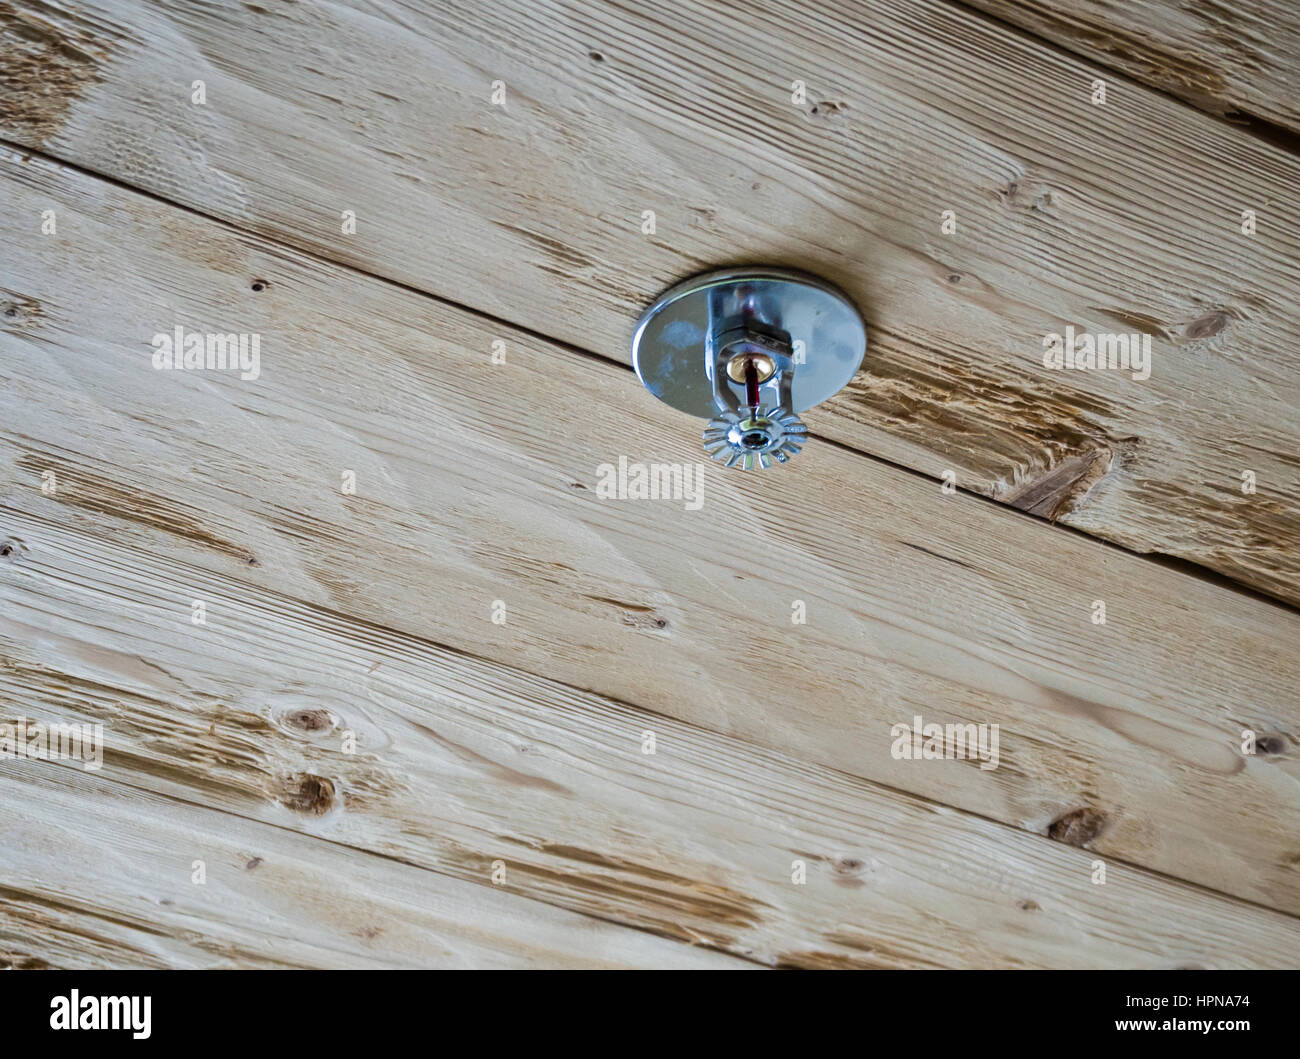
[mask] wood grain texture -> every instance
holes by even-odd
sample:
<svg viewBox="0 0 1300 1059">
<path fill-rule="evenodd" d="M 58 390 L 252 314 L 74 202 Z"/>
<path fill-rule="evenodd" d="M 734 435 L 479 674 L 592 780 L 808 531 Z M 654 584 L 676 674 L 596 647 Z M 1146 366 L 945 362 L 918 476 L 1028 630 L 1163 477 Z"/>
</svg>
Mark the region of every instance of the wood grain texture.
<svg viewBox="0 0 1300 1059">
<path fill-rule="evenodd" d="M 1300 134 L 1300 8 L 1288 0 L 1234 0 L 1229 4 L 1210 0 L 962 0 L 969 4 L 1062 46 L 1091 61 L 1118 70 L 1214 114 L 1236 120 L 1258 118 Z"/>
<path fill-rule="evenodd" d="M 628 372 L 386 283 L 347 271 L 63 168 L 7 155 L 0 160 L 7 256 L 0 269 L 12 312 L 0 313 L 0 494 L 28 509 L 208 571 L 237 588 L 254 585 L 990 818 L 1288 911 L 1299 910 L 1300 793 L 1296 765 L 1299 614 L 1031 519 L 827 444 L 808 449 L 797 474 L 757 477 L 705 471 L 703 505 L 598 497 L 599 463 L 694 461 L 678 416 L 643 393 Z M 261 333 L 261 375 L 248 382 L 227 371 L 154 371 L 149 337 L 178 323 L 190 329 Z M 969 761 L 913 762 L 892 757 L 890 727 L 919 715 L 938 723 L 999 723 L 1002 763 L 993 771 Z M 49 207 L 60 215 L 58 239 L 31 235 L 30 219 Z M 1242 729 L 1261 734 L 1260 755 L 1240 754 Z M 495 339 L 506 342 L 506 364 L 490 362 Z M 791 623 L 796 600 L 806 605 L 807 624 Z M 345 471 L 356 474 L 356 494 L 341 491 Z M 1107 624 L 1093 624 L 1096 600 L 1106 604 Z"/>
<path fill-rule="evenodd" d="M 114 718 L 108 722 L 111 759 L 103 772 L 85 771 L 77 764 L 0 759 L 0 790 L 5 810 L 0 822 L 0 968 L 112 969 L 117 968 L 742 968 L 749 965 L 715 951 L 689 946 L 430 871 L 207 806 L 202 784 L 211 778 L 209 763 L 152 755 L 153 764 L 193 776 L 187 799 L 151 794 L 148 750 L 136 766 Z M 69 684 L 53 695 L 55 671 L 41 670 L 43 680 L 18 679 L 2 710 L 5 721 L 34 703 L 53 703 L 60 717 L 69 705 L 89 722 L 105 720 L 94 708 L 121 693 L 123 715 L 140 697 L 115 685 L 136 683 L 118 671 L 104 685 Z M 9 651 L 15 631 L 12 611 L 0 621 L 5 657 L 0 666 L 8 687 L 20 671 Z M 64 638 L 90 672 L 112 657 L 99 641 L 79 644 Z M 132 673 L 149 672 L 149 662 L 120 656 L 115 660 Z M 201 861 L 204 882 L 195 883 L 196 861 Z"/>
<path fill-rule="evenodd" d="M 1300 398 L 1295 371 L 1300 271 L 1300 163 L 1287 152 L 1138 85 L 1112 82 L 1106 106 L 1089 103 L 1097 69 L 979 15 L 936 0 L 881 0 L 855 5 L 766 1 L 741 4 L 443 3 L 156 5 L 120 0 L 109 7 L 46 2 L 0 6 L 1 135 L 277 239 L 437 294 L 610 358 L 623 359 L 637 312 L 667 283 L 711 265 L 749 261 L 806 267 L 844 285 L 872 322 L 867 370 L 840 396 L 808 417 L 814 432 L 997 499 L 1137 550 L 1181 557 L 1298 604 L 1300 600 Z M 1154 365 L 1145 383 L 1123 372 L 1055 372 L 1042 366 L 1043 337 L 1065 329 L 1151 334 Z M 1242 210 L 1257 211 L 1257 234 L 1242 235 Z M 955 211 L 956 234 L 941 235 L 941 213 Z M 193 81 L 205 81 L 207 103 L 190 103 Z M 491 105 L 493 81 L 505 83 L 506 106 Z M 793 81 L 806 82 L 807 102 L 792 104 Z M 356 213 L 356 233 L 339 234 L 346 210 Z M 641 234 L 644 210 L 656 213 L 655 234 Z M 1257 493 L 1242 495 L 1244 471 L 1256 475 Z"/>
<path fill-rule="evenodd" d="M 345 908 L 331 938 L 375 927 L 373 958 L 392 944 L 407 958 L 428 958 L 416 942 L 384 939 L 407 913 L 437 919 L 393 862 L 435 869 L 425 887 L 479 883 L 490 898 L 458 935 L 517 936 L 523 958 L 549 959 L 546 918 L 532 931 L 518 917 L 524 896 L 776 966 L 829 967 L 1285 967 L 1300 949 L 1300 920 L 1113 864 L 1097 886 L 1092 855 L 656 715 L 257 590 L 234 588 L 226 577 L 84 536 L 64 511 L 55 523 L 4 509 L 0 527 L 17 546 L 1 563 L 0 688 L 10 708 L 43 722 L 102 721 L 106 732 L 102 779 L 133 790 L 108 833 L 110 861 L 76 858 L 76 842 L 40 845 L 47 827 L 78 833 L 108 811 L 112 797 L 89 798 L 76 763 L 54 764 L 73 780 L 46 803 L 50 782 L 20 795 L 19 832 L 30 837 L 15 884 L 34 909 L 91 904 L 101 872 L 112 879 L 109 906 L 121 892 L 176 896 L 175 906 L 159 910 L 160 934 L 201 930 L 209 917 L 234 930 L 249 914 L 232 912 L 251 892 L 257 910 L 291 908 L 316 871 L 339 878 L 349 894 L 369 893 L 366 850 L 407 888 L 399 908 Z M 229 887 L 231 900 L 210 908 L 186 887 L 191 857 L 207 855 L 214 887 Z M 243 818 L 232 835 L 213 843 L 212 809 L 272 826 L 257 831 Z M 614 929 L 592 926 L 568 940 L 559 955 L 583 953 L 583 939 L 612 940 Z M 270 937 L 257 952 L 280 951 L 282 960 L 326 958 Z M 628 957 L 703 962 L 687 945 L 676 960 L 646 941 Z M 190 624 L 189 597 L 208 600 L 208 623 Z M 48 857 L 66 873 L 53 884 L 39 872 Z M 499 890 L 486 882 L 499 861 L 507 874 Z M 655 754 L 642 753 L 647 730 L 656 734 Z M 806 882 L 792 881 L 796 860 L 806 865 Z M 320 940 L 320 925 L 309 922 L 304 941 Z"/>
</svg>

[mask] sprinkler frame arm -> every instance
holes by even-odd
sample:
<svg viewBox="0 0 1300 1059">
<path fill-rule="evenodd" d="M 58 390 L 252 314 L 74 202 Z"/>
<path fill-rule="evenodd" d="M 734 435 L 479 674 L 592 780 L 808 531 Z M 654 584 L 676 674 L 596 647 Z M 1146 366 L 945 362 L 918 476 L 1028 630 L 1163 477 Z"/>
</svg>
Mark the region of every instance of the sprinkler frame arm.
<svg viewBox="0 0 1300 1059">
<path fill-rule="evenodd" d="M 770 411 L 778 409 L 792 412 L 792 380 L 796 365 L 793 356 L 791 338 L 787 332 L 751 317 L 734 317 L 721 322 L 721 326 L 712 326 L 706 340 L 706 371 L 711 381 L 715 408 L 720 413 L 742 414 L 742 406 L 730 383 L 732 379 L 727 367 L 734 359 L 751 357 L 771 365 L 771 372 L 758 379 L 758 391 L 775 390 L 776 401 L 762 406 Z M 759 407 L 746 402 L 752 414 L 756 414 Z"/>
</svg>

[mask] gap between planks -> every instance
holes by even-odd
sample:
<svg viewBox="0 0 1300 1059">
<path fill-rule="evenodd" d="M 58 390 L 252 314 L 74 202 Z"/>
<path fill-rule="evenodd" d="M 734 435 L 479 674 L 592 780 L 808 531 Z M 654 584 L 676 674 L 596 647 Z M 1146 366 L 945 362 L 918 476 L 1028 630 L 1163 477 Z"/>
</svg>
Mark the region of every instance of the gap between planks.
<svg viewBox="0 0 1300 1059">
<path fill-rule="evenodd" d="M 1202 17 L 1194 5 L 1162 0 L 1126 4 L 1123 10 L 1085 0 L 948 0 L 953 4 L 999 23 L 1050 48 L 1096 66 L 1113 77 L 1142 86 L 1243 130 L 1278 148 L 1300 155 L 1300 114 L 1292 92 L 1278 84 L 1296 73 L 1281 66 L 1284 58 L 1295 64 L 1300 43 L 1300 22 L 1281 0 L 1237 4 L 1235 10 L 1224 9 L 1237 30 L 1248 32 L 1266 21 L 1270 5 L 1274 19 L 1285 14 L 1293 20 L 1279 31 L 1276 22 L 1265 27 L 1271 39 L 1280 42 L 1280 55 L 1230 54 L 1233 43 L 1221 37 L 1213 47 L 1222 54 L 1200 55 L 1195 33 L 1181 26 L 1182 39 L 1167 45 L 1161 34 L 1181 31 L 1171 20 Z M 1089 40 L 1097 25 L 1088 23 L 1087 15 L 1109 18 L 1110 41 Z M 1191 79 L 1176 65 L 1193 60 L 1202 66 Z M 1264 73 L 1264 86 L 1253 83 L 1252 74 Z M 1213 5 L 1205 5 L 1205 18 L 1214 18 Z M 1142 51 L 1138 36 L 1155 45 Z"/>
</svg>

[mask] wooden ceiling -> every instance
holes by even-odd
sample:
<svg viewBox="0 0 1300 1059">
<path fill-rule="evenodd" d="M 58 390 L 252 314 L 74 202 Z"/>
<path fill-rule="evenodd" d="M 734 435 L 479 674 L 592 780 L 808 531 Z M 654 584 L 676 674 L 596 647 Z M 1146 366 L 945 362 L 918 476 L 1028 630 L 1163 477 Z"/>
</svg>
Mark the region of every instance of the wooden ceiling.
<svg viewBox="0 0 1300 1059">
<path fill-rule="evenodd" d="M 1282 0 L 1236 6 L 1029 0 L 706 3 L 77 3 L 0 0 L 0 679 L 6 715 L 105 724 L 104 767 L 0 759 L 4 805 L 0 966 L 484 966 L 1139 967 L 1292 965 L 1300 948 L 1300 386 L 1296 381 L 1300 267 L 1300 21 Z M 603 462 L 699 462 L 699 423 L 653 401 L 629 369 L 628 338 L 641 308 L 683 275 L 738 262 L 803 267 L 841 284 L 868 317 L 868 359 L 850 388 L 806 416 L 814 439 L 790 466 L 750 475 L 708 467 L 705 504 L 603 501 L 594 487 Z M 150 336 L 174 328 L 261 334 L 261 375 L 152 370 Z M 1065 328 L 1151 334 L 1151 375 L 1046 370 L 1042 338 Z M 1001 727 L 999 766 L 893 758 L 891 726 L 915 718 Z"/>
</svg>

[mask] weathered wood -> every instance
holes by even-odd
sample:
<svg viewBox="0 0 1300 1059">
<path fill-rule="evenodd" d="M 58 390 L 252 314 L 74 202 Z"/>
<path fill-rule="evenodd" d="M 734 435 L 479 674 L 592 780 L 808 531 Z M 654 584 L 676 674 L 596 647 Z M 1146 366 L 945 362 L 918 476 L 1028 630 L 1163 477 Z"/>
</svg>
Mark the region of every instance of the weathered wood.
<svg viewBox="0 0 1300 1059">
<path fill-rule="evenodd" d="M 0 16 L 1 135 L 335 260 L 365 268 L 613 358 L 623 358 L 636 313 L 663 285 L 711 264 L 755 261 L 804 266 L 841 283 L 859 300 L 873 325 L 866 373 L 809 421 L 816 433 L 1022 507 L 1139 551 L 1175 555 L 1300 603 L 1300 393 L 1294 372 L 1300 274 L 1300 162 L 1285 151 L 1140 86 L 1111 79 L 1106 105 L 1090 102 L 1098 68 L 942 0 L 882 0 L 854 5 L 766 0 L 747 4 L 445 3 L 423 6 L 261 3 L 160 6 L 122 0 L 111 6 L 20 4 Z M 1042 365 L 1045 334 L 1088 330 L 1153 335 L 1152 376 L 1144 382 L 1118 371 L 1053 371 Z M 1242 211 L 1257 211 L 1257 234 L 1242 234 Z M 941 234 L 942 211 L 955 211 L 956 233 Z M 505 106 L 491 105 L 494 81 L 504 83 Z M 206 103 L 192 104 L 193 81 L 204 81 Z M 641 234 L 645 210 L 655 212 L 655 234 Z M 806 83 L 807 102 L 792 103 L 794 81 Z M 1258 492 L 1242 494 L 1242 473 L 1254 474 Z M 356 233 L 343 234 L 345 210 L 355 214 Z"/>
<path fill-rule="evenodd" d="M 1114 68 L 1214 114 L 1237 120 L 1258 118 L 1300 134 L 1300 9 L 1290 0 L 1235 0 L 1231 3 L 1146 0 L 1101 3 L 1096 0 L 962 0 L 1066 48 L 1091 61 Z"/>
<path fill-rule="evenodd" d="M 624 369 L 573 353 L 419 295 L 312 259 L 69 170 L 6 156 L 0 163 L 6 255 L 0 273 L 13 313 L 0 314 L 0 495 L 242 584 L 256 585 L 964 809 L 1289 911 L 1300 910 L 1295 853 L 1300 847 L 1300 785 L 1295 784 L 1300 615 L 1031 519 L 827 444 L 808 447 L 797 473 L 741 477 L 710 468 L 699 511 L 679 501 L 602 500 L 596 492 L 602 462 L 693 462 L 696 449 L 679 416 L 646 396 Z M 150 337 L 179 323 L 192 330 L 262 334 L 261 376 L 152 369 Z M 894 759 L 890 727 L 920 714 L 928 722 L 1001 724 L 1001 767 Z M 49 207 L 60 215 L 57 239 L 31 235 L 30 220 Z M 1261 734 L 1261 755 L 1241 756 L 1242 729 Z M 495 340 L 505 342 L 506 364 L 491 364 Z"/>
<path fill-rule="evenodd" d="M 195 773 L 189 801 L 142 791 L 136 784 L 158 786 L 155 779 L 130 765 L 129 749 L 109 721 L 110 764 L 101 772 L 45 761 L 0 759 L 0 793 L 5 810 L 0 828 L 0 968 L 480 967 L 744 967 L 740 961 L 714 951 L 684 945 L 483 886 L 193 803 L 209 773 L 203 762 L 169 762 Z M 0 711 L 3 721 L 49 695 L 49 682 L 19 683 Z M 88 722 L 102 720 L 91 707 L 114 693 L 105 683 L 71 704 Z M 63 639 L 92 670 L 110 657 L 99 640 L 78 644 Z M 6 685 L 14 676 L 10 621 L 0 621 Z M 147 661 L 119 658 L 130 670 L 148 671 Z"/>
<path fill-rule="evenodd" d="M 65 510 L 53 522 L 5 510 L 0 523 L 12 546 L 0 566 L 0 599 L 6 617 L 0 689 L 9 707 L 43 723 L 101 721 L 106 727 L 102 780 L 167 797 L 127 809 L 108 835 L 119 848 L 107 864 L 37 840 L 50 818 L 83 827 L 79 764 L 58 765 L 74 782 L 41 811 L 20 814 L 36 845 L 21 860 L 31 878 L 50 856 L 61 866 L 56 903 L 92 902 L 101 871 L 118 877 L 109 892 L 177 897 L 159 921 L 173 930 L 188 917 L 198 930 L 209 915 L 234 927 L 250 919 L 183 900 L 191 858 L 209 853 L 211 884 L 276 912 L 311 884 L 291 875 L 299 855 L 288 838 L 269 852 L 242 835 L 211 849 L 209 812 L 198 838 L 182 830 L 196 813 L 174 808 L 186 800 L 252 819 L 482 884 L 502 866 L 506 891 L 776 965 L 828 967 L 1286 966 L 1300 949 L 1300 920 L 1111 863 L 1097 885 L 1093 855 L 647 712 L 268 593 L 232 585 L 229 578 L 85 536 Z M 397 908 L 349 911 L 336 935 L 377 924 L 380 947 L 398 915 L 425 908 L 408 890 Z M 358 894 L 367 892 L 366 859 L 333 867 L 307 849 L 300 859 Z M 542 944 L 545 931 L 529 932 L 485 904 L 473 927 Z M 170 850 L 170 863 L 135 859 L 139 844 Z M 206 624 L 191 624 L 189 598 L 207 600 Z M 795 883 L 796 861 L 806 866 L 806 882 Z M 38 805 L 49 784 L 20 803 Z M 255 854 L 266 863 L 244 874 Z"/>
</svg>

